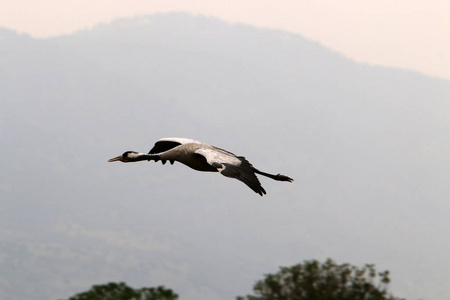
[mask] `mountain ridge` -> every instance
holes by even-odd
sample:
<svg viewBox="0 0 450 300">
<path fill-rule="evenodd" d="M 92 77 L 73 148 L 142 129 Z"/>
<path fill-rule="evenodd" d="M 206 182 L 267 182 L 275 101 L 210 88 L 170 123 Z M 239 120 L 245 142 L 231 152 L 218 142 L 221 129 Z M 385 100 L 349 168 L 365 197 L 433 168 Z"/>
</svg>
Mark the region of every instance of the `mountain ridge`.
<svg viewBox="0 0 450 300">
<path fill-rule="evenodd" d="M 393 293 L 404 297 L 441 299 L 448 291 L 443 280 L 450 266 L 444 259 L 450 252 L 450 243 L 441 237 L 449 226 L 447 219 L 449 188 L 447 184 L 450 142 L 448 122 L 450 82 L 407 71 L 359 64 L 294 34 L 242 25 L 231 25 L 213 18 L 174 14 L 142 17 L 140 27 L 134 29 L 134 21 L 122 20 L 71 35 L 48 39 L 34 39 L 25 35 L 0 34 L 2 41 L 0 64 L 1 138 L 5 145 L 0 161 L 5 171 L 0 174 L 0 222 L 4 239 L 0 248 L 0 294 L 2 299 L 58 299 L 88 289 L 91 284 L 123 280 L 133 286 L 154 286 L 162 284 L 173 289 L 185 300 L 204 298 L 222 300 L 249 293 L 253 282 L 282 265 L 291 265 L 306 259 L 327 257 L 356 264 L 372 263 L 393 273 Z M 244 185 L 215 174 L 194 172 L 179 164 L 173 166 L 150 163 L 108 164 L 106 160 L 127 150 L 148 151 L 154 141 L 165 136 L 191 137 L 245 156 L 258 169 L 288 175 L 296 180 L 291 185 L 261 179 L 268 194 L 262 200 Z M 425 280 L 422 275 L 431 273 L 432 279 Z"/>
</svg>

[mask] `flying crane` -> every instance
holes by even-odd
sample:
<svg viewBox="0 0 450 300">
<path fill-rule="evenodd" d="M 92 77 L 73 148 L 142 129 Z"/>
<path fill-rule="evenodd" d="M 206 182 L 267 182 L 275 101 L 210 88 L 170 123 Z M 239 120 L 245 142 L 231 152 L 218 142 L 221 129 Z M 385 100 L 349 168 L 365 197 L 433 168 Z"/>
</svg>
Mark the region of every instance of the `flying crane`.
<svg viewBox="0 0 450 300">
<path fill-rule="evenodd" d="M 254 167 L 242 156 L 237 156 L 229 151 L 202 143 L 196 140 L 185 138 L 162 138 L 156 142 L 153 148 L 147 153 L 141 153 L 133 151 L 125 151 L 122 155 L 109 159 L 108 162 L 120 161 L 124 163 L 142 161 L 150 161 L 152 160 L 156 162 L 160 160 L 164 164 L 168 161 L 172 164 L 177 161 L 197 171 L 212 172 L 218 172 L 227 177 L 238 179 L 244 183 L 255 192 L 262 196 L 266 193 L 255 173 L 265 176 L 278 181 L 284 181 L 291 182 L 294 180 L 287 176 L 279 174 L 275 175 L 260 171 Z"/>
</svg>

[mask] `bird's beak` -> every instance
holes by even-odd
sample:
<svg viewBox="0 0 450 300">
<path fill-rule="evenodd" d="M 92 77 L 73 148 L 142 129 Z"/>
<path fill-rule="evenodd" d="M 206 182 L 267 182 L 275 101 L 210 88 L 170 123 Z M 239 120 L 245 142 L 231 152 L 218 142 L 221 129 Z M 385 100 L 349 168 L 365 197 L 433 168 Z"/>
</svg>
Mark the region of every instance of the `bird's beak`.
<svg viewBox="0 0 450 300">
<path fill-rule="evenodd" d="M 122 155 L 115 157 L 108 160 L 108 162 L 121 161 L 122 161 Z"/>
</svg>

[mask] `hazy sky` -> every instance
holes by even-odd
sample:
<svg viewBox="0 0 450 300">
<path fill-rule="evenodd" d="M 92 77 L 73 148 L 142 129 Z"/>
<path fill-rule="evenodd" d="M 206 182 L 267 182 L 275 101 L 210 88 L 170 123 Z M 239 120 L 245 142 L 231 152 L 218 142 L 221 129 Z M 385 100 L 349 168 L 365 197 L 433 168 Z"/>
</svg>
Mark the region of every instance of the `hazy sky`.
<svg viewBox="0 0 450 300">
<path fill-rule="evenodd" d="M 48 37 L 72 32 L 90 27 L 101 22 L 108 22 L 116 18 L 150 14 L 161 12 L 184 11 L 218 17 L 227 21 L 245 23 L 262 27 L 283 29 L 308 37 L 361 62 L 404 68 L 422 72 L 429 75 L 450 79 L 450 0 L 369 0 L 365 1 L 355 0 L 280 0 L 276 1 L 270 0 L 168 0 L 160 1 L 138 0 L 118 0 L 114 1 L 98 0 L 39 0 L 0 0 L 0 26 L 27 33 L 35 37 Z"/>
</svg>

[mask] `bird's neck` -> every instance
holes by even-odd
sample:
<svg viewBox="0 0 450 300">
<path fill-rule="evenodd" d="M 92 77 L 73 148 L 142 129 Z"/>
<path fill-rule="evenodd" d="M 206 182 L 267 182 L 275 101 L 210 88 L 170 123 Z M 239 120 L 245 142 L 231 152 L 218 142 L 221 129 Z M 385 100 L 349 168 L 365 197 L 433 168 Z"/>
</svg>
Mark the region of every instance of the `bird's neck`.
<svg viewBox="0 0 450 300">
<path fill-rule="evenodd" d="M 153 160 L 158 161 L 160 159 L 159 155 L 151 154 L 142 153 L 138 153 L 135 158 L 134 161 L 144 161 L 144 160 L 148 161 Z"/>
<path fill-rule="evenodd" d="M 129 158 L 130 162 L 135 162 L 139 161 L 150 160 L 154 159 L 154 155 L 143 153 L 134 153 L 130 155 L 129 154 Z"/>
</svg>

